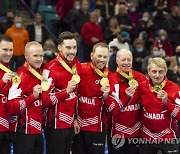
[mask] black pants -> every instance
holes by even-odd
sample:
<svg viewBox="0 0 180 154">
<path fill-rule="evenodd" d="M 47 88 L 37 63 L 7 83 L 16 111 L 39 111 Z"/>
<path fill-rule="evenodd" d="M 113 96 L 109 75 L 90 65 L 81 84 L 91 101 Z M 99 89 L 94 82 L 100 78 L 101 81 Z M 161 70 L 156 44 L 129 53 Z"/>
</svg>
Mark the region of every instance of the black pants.
<svg viewBox="0 0 180 154">
<path fill-rule="evenodd" d="M 155 144 L 141 144 L 140 147 L 140 154 L 157 154 L 158 150 L 159 150 L 164 154 L 179 154 L 178 149 L 178 145 L 176 144 L 166 144 L 162 142 L 163 143 Z"/>
<path fill-rule="evenodd" d="M 72 127 L 73 128 L 59 129 L 53 129 L 49 130 L 51 129 L 48 130 L 51 131 L 53 132 L 48 132 L 53 136 L 49 138 L 46 138 L 50 140 L 47 143 L 47 144 L 50 143 L 50 145 L 48 145 L 48 152 L 46 153 L 51 154 L 69 154 L 71 149 L 73 139 L 74 135 L 74 128 Z M 46 132 L 45 134 L 47 135 Z"/>
<path fill-rule="evenodd" d="M 52 134 L 54 129 L 49 127 L 43 127 L 44 131 L 45 138 L 46 142 L 46 152 L 47 154 L 51 154 L 51 149 L 50 149 L 52 145 L 50 144 L 54 144 L 52 142 Z"/>
<path fill-rule="evenodd" d="M 18 68 L 24 64 L 25 60 L 24 55 L 20 56 L 12 56 L 12 57 L 10 61 L 10 69 L 13 71 L 17 71 Z"/>
<path fill-rule="evenodd" d="M 91 58 L 90 56 L 93 48 L 93 46 L 91 46 L 84 44 L 84 62 L 90 62 Z"/>
<path fill-rule="evenodd" d="M 139 146 L 138 144 L 134 144 L 128 141 L 130 140 L 127 139 L 116 139 L 114 138 L 112 142 L 112 138 L 108 136 L 107 140 L 108 142 L 108 154 L 139 154 Z"/>
<path fill-rule="evenodd" d="M 72 150 L 73 154 L 104 154 L 105 143 L 106 135 L 105 130 L 102 132 L 83 131 L 81 130 L 79 134 L 75 135 L 73 142 L 73 146 Z"/>
<path fill-rule="evenodd" d="M 13 145 L 14 154 L 43 154 L 43 139 L 42 134 L 24 134 L 15 132 L 11 132 L 10 134 L 10 138 Z"/>
<path fill-rule="evenodd" d="M 10 152 L 10 145 L 9 132 L 0 132 L 0 154 L 9 154 Z"/>
</svg>

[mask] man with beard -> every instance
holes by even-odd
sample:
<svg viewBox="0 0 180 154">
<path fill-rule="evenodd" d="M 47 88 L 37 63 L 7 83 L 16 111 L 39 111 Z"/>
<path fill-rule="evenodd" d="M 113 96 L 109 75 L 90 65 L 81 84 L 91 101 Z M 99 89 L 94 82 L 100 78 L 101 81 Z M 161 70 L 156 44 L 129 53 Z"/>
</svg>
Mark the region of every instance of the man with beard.
<svg viewBox="0 0 180 154">
<path fill-rule="evenodd" d="M 73 143 L 73 154 L 83 154 L 87 153 L 100 154 L 104 154 L 104 150 L 106 134 L 105 127 L 102 119 L 103 117 L 104 107 L 109 113 L 113 114 L 117 113 L 122 105 L 119 99 L 119 86 L 111 73 L 106 66 L 108 61 L 109 54 L 109 50 L 107 44 L 101 42 L 94 45 L 91 54 L 91 62 L 82 64 L 82 69 L 81 80 L 78 86 L 78 98 L 77 117 L 78 123 L 80 127 L 80 132 L 75 137 Z"/>
<path fill-rule="evenodd" d="M 16 77 L 12 81 L 12 85 L 9 90 L 8 99 L 8 111 L 11 115 L 10 126 L 11 136 L 11 140 L 13 144 L 14 152 L 18 154 L 23 153 L 29 154 L 36 153 L 42 154 L 43 152 L 42 124 L 42 113 L 43 109 L 41 99 L 41 94 L 43 89 L 44 89 L 42 80 L 42 76 L 40 74 L 40 68 L 42 64 L 44 55 L 42 45 L 35 41 L 33 41 L 26 44 L 25 49 L 25 60 L 26 60 L 25 64 L 18 69 Z"/>
<path fill-rule="evenodd" d="M 112 121 L 111 136 L 109 142 L 108 140 L 109 146 L 109 153 L 112 154 L 116 154 L 120 153 L 127 154 L 139 154 L 139 150 L 138 145 L 133 144 L 129 144 L 128 139 L 139 138 L 140 134 L 140 129 L 141 125 L 140 118 L 140 103 L 133 96 L 129 101 L 128 105 L 119 112 L 112 117 Z M 126 93 L 131 91 L 135 89 L 137 86 L 146 81 L 146 77 L 142 73 L 132 70 L 132 66 L 133 58 L 131 51 L 130 51 L 126 49 L 122 49 L 117 52 L 117 56 L 116 61 L 118 65 L 117 69 L 114 75 L 120 87 L 119 91 L 119 95 L 121 99 L 122 102 L 127 101 L 128 97 Z M 121 138 L 125 138 L 125 144 L 119 148 L 115 148 L 116 144 L 114 141 Z"/>
<path fill-rule="evenodd" d="M 81 66 L 76 57 L 77 49 L 77 44 L 75 34 L 70 32 L 64 32 L 59 35 L 58 42 L 58 48 L 59 52 L 58 57 L 46 64 L 43 70 L 43 74 L 44 78 L 48 80 L 51 84 L 50 89 L 42 94 L 42 101 L 44 106 L 47 107 L 46 112 L 46 116 L 47 120 L 45 123 L 45 133 L 47 149 L 47 154 L 61 154 L 70 153 L 71 146 L 74 134 L 74 129 L 73 127 L 74 123 L 75 109 L 77 98 L 77 86 L 80 81 L 80 77 L 79 75 L 81 68 Z"/>
<path fill-rule="evenodd" d="M 130 96 L 134 95 L 133 97 L 141 102 L 142 107 L 141 116 L 141 137 L 146 144 L 140 144 L 140 153 L 145 154 L 157 154 L 158 150 L 162 151 L 162 153 L 169 153 L 178 154 L 178 147 L 175 141 L 176 137 L 175 133 L 175 129 L 173 128 L 175 119 L 180 120 L 180 114 L 179 112 L 180 108 L 179 104 L 175 99 L 177 94 L 179 90 L 179 86 L 169 80 L 166 76 L 167 70 L 167 66 L 165 60 L 159 57 L 155 57 L 157 58 L 152 58 L 149 62 L 148 66 L 148 70 L 149 80 L 145 82 L 143 82 L 135 89 L 128 95 Z"/>
<path fill-rule="evenodd" d="M 9 115 L 7 109 L 7 100 L 8 90 L 11 83 L 12 76 L 12 72 L 8 69 L 8 65 L 11 58 L 13 54 L 13 43 L 12 39 L 4 35 L 0 35 L 0 78 L 1 76 L 0 85 L 0 91 L 1 89 L 0 96 L 0 100 L 1 98 L 0 105 L 0 153 L 4 154 L 8 154 L 10 153 L 10 149 L 9 132 L 9 124 L 8 119 L 9 121 Z"/>
</svg>

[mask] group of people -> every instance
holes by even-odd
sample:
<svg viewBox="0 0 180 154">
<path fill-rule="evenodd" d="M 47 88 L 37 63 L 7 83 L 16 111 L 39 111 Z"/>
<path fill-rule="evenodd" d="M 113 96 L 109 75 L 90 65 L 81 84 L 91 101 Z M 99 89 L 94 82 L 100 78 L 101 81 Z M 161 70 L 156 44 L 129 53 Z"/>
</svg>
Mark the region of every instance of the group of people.
<svg viewBox="0 0 180 154">
<path fill-rule="evenodd" d="M 21 16 L 16 16 L 12 10 L 8 10 L 6 14 L 6 17 L 0 23 L 0 33 L 8 36 L 13 39 L 14 50 L 13 51 L 13 55 L 9 64 L 12 71 L 16 71 L 19 67 L 23 65 L 25 60 L 24 56 L 25 50 L 25 45 L 30 41 L 36 41 L 43 45 L 43 49 L 45 52 L 45 61 L 46 59 L 50 59 L 54 56 L 55 52 L 54 49 L 47 49 L 46 45 L 50 43 L 47 42 L 52 42 L 55 46 L 55 44 L 52 38 L 51 38 L 46 26 L 42 23 L 42 17 L 40 13 L 36 13 L 34 16 L 34 18 L 33 23 L 29 23 L 26 27 L 24 24 L 23 19 Z"/>
<path fill-rule="evenodd" d="M 177 120 L 180 120 L 180 90 L 179 86 L 172 82 L 166 77 L 167 67 L 165 60 L 159 57 L 153 58 L 149 61 L 148 70 L 149 79 L 145 77 L 142 73 L 132 70 L 133 55 L 131 51 L 126 49 L 122 49 L 117 52 L 117 70 L 113 73 L 106 67 L 108 62 L 109 54 L 109 48 L 107 44 L 103 42 L 96 43 L 93 47 L 90 57 L 91 61 L 87 63 L 81 63 L 76 59 L 77 47 L 76 34 L 66 31 L 60 34 L 58 38 L 58 55 L 41 69 L 44 55 L 43 49 L 41 44 L 35 41 L 31 41 L 25 45 L 25 63 L 15 73 L 10 70 L 8 65 L 13 53 L 13 41 L 7 35 L 0 35 L 0 71 L 1 75 L 0 86 L 1 91 L 0 94 L 1 99 L 0 104 L 0 153 L 5 154 L 9 154 L 10 143 L 12 143 L 15 154 L 20 154 L 24 153 L 29 154 L 43 154 L 43 139 L 42 130 L 43 128 L 46 141 L 46 152 L 49 154 L 68 154 L 71 150 L 73 154 L 103 154 L 107 135 L 108 141 L 108 149 L 110 154 L 122 153 L 133 154 L 131 153 L 152 154 L 156 154 L 158 149 L 165 153 L 169 153 L 178 154 L 178 144 L 168 144 L 164 141 L 176 139 L 178 134 L 177 127 Z M 130 144 L 128 140 L 134 138 L 148 140 L 148 144 Z M 124 145 L 118 146 L 118 139 L 125 139 Z M 160 140 L 160 143 L 154 142 Z"/>
</svg>

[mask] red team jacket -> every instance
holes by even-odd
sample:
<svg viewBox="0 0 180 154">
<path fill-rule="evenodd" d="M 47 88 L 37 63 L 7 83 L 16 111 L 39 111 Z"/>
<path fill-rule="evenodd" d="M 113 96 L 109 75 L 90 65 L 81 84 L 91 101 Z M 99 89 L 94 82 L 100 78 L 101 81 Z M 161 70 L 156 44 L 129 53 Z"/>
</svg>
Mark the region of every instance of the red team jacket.
<svg viewBox="0 0 180 154">
<path fill-rule="evenodd" d="M 108 71 L 108 78 L 110 83 L 110 87 L 111 91 L 109 96 L 104 100 L 102 98 L 102 94 L 103 94 L 100 90 L 101 86 L 100 84 L 100 80 L 102 77 L 97 74 L 94 70 L 91 65 L 91 63 L 86 63 L 82 64 L 82 69 L 81 80 L 78 86 L 78 102 L 77 117 L 81 130 L 99 132 L 103 131 L 102 130 L 102 109 L 104 104 L 107 110 L 107 111 L 113 114 L 118 112 L 122 104 L 120 104 L 118 93 L 119 86 L 116 81 L 112 73 Z"/>
<path fill-rule="evenodd" d="M 112 137 L 117 134 L 122 137 L 129 138 L 140 136 L 140 129 L 141 125 L 140 118 L 140 103 L 138 100 L 137 102 L 135 98 L 131 98 L 133 99 L 127 104 L 129 105 L 126 106 L 116 114 L 112 117 L 112 131 L 111 133 Z M 128 83 L 128 79 L 126 79 L 119 74 L 118 72 L 114 72 L 114 75 L 120 87 L 119 95 L 122 102 L 126 101 L 127 100 L 127 96 L 125 92 L 125 90 L 129 87 Z M 132 73 L 135 80 L 137 80 L 138 84 L 140 85 L 141 83 L 146 81 L 148 79 L 143 74 L 136 71 L 132 70 Z"/>
<path fill-rule="evenodd" d="M 33 87 L 41 83 L 39 79 L 34 76 L 25 66 L 23 66 L 18 69 L 17 74 L 20 76 L 21 80 L 20 84 L 14 84 L 14 82 L 9 90 L 8 101 L 8 111 L 12 116 L 11 115 L 10 127 L 10 131 L 23 133 L 28 134 L 37 134 L 41 133 L 42 123 L 42 105 L 41 98 L 35 99 L 33 95 Z"/>
<path fill-rule="evenodd" d="M 172 124 L 173 118 L 180 120 L 179 108 L 179 104 L 175 102 L 175 97 L 179 90 L 179 86 L 172 82 L 168 80 L 167 81 L 163 89 L 167 92 L 168 96 L 168 100 L 166 104 L 164 106 L 161 99 L 157 98 L 157 94 L 151 91 L 150 89 L 151 81 L 144 82 L 141 84 L 139 86 L 134 97 L 138 97 L 139 98 L 141 102 L 143 107 L 141 115 L 142 120 L 142 124 L 141 137 L 144 138 L 151 140 L 156 140 L 161 139 L 163 140 L 176 138 L 175 132 L 172 127 L 173 123 Z"/>
<path fill-rule="evenodd" d="M 175 102 L 176 104 L 180 105 L 180 91 L 179 91 L 176 96 Z M 177 114 L 176 117 L 178 120 L 179 121 L 180 121 L 179 117 L 180 117 L 180 116 L 179 116 L 180 112 L 177 112 L 178 116 Z M 171 110 L 175 109 L 174 108 L 174 106 L 171 106 L 172 109 Z M 169 106 L 169 108 L 170 108 L 170 107 Z"/>
<path fill-rule="evenodd" d="M 44 106 L 48 108 L 44 109 L 46 110 L 46 120 L 44 124 L 45 126 L 52 127 L 56 129 L 58 129 L 69 128 L 73 126 L 74 122 L 75 108 L 77 100 L 77 91 L 75 90 L 71 93 L 68 95 L 66 91 L 67 86 L 72 77 L 72 74 L 65 69 L 58 60 L 56 57 L 55 59 L 46 64 L 43 70 L 43 76 L 51 82 L 51 86 L 50 89 L 42 94 L 42 101 Z M 76 65 L 77 70 L 78 74 L 80 74 L 81 66 L 76 57 L 72 63 L 67 63 L 71 69 L 73 65 Z"/>
<path fill-rule="evenodd" d="M 0 84 L 0 132 L 9 131 L 9 124 L 8 120 L 9 116 L 7 109 L 7 100 L 8 90 L 11 83 L 7 83 L 7 84 L 3 82 L 2 77 L 3 77 L 5 73 L 4 71 L 0 69 L 0 79 L 1 77 Z M 9 66 L 6 64 L 2 64 L 7 67 Z"/>
</svg>

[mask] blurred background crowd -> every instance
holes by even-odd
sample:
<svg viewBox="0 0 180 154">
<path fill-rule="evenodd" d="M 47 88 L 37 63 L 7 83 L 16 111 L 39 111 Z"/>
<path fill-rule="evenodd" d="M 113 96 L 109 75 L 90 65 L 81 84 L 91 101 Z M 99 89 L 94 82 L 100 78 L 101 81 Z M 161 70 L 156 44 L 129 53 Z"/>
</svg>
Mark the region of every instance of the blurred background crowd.
<svg viewBox="0 0 180 154">
<path fill-rule="evenodd" d="M 15 70 L 24 63 L 24 47 L 27 42 L 35 40 L 42 44 L 45 54 L 44 64 L 54 58 L 57 54 L 56 44 L 58 35 L 64 31 L 70 31 L 77 34 L 78 50 L 77 56 L 80 62 L 86 62 L 90 61 L 90 53 L 94 44 L 103 41 L 109 45 L 110 52 L 109 57 L 109 68 L 113 73 L 116 69 L 116 52 L 123 48 L 130 49 L 133 54 L 133 68 L 145 74 L 147 73 L 147 67 L 149 59 L 153 57 L 161 57 L 165 59 L 169 68 L 167 76 L 173 81 L 180 85 L 180 0 L 98 0 L 30 0 L 0 0 L 0 33 L 5 34 L 13 38 L 14 44 L 14 53 L 10 65 L 12 70 Z"/>
</svg>

